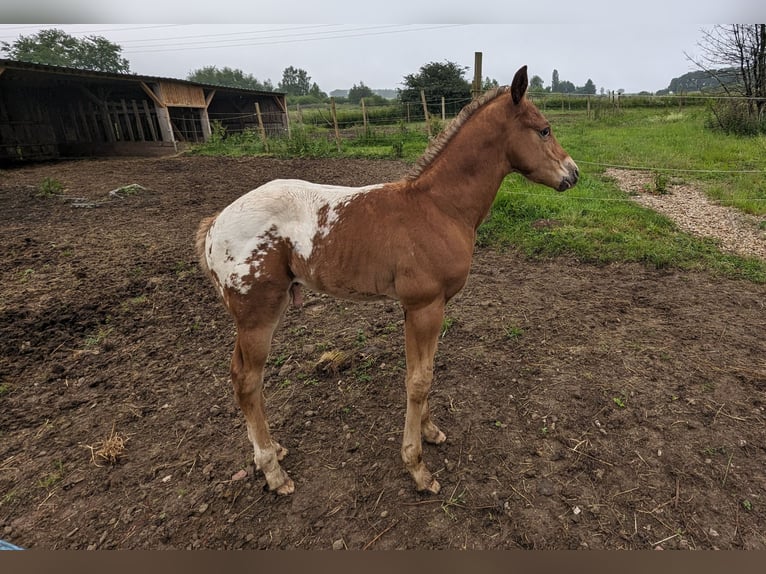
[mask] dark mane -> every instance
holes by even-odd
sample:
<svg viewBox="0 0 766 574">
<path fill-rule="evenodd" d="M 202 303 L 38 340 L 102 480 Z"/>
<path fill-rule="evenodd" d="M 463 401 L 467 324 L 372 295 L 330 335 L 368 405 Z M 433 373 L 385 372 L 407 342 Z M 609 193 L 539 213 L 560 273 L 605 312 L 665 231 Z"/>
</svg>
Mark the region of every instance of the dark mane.
<svg viewBox="0 0 766 574">
<path fill-rule="evenodd" d="M 503 94 L 510 92 L 510 87 L 504 86 L 488 91 L 465 106 L 460 112 L 438 136 L 429 143 L 428 147 L 412 169 L 404 178 L 408 180 L 415 180 L 429 166 L 447 145 L 464 124 L 479 108 Z"/>
</svg>

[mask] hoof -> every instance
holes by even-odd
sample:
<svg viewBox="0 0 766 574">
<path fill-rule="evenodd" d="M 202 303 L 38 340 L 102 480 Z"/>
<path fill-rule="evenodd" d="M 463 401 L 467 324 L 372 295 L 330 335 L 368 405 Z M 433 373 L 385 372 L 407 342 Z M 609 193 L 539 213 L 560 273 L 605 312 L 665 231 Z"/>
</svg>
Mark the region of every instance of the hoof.
<svg viewBox="0 0 766 574">
<path fill-rule="evenodd" d="M 432 436 L 425 436 L 425 441 L 431 444 L 438 445 L 442 444 L 446 441 L 447 437 L 446 437 L 445 433 L 439 430 L 437 434 Z"/>
<path fill-rule="evenodd" d="M 276 494 L 280 496 L 285 496 L 294 493 L 295 489 L 294 483 L 292 479 L 287 478 L 284 484 L 283 484 L 275 490 Z"/>
<path fill-rule="evenodd" d="M 433 479 L 429 485 L 423 489 L 419 490 L 422 492 L 435 495 L 439 493 L 441 488 L 440 484 L 437 480 Z"/>
<path fill-rule="evenodd" d="M 282 496 L 292 494 L 295 489 L 294 483 L 287 473 L 278 465 L 271 472 L 265 473 L 268 489 L 273 492 Z"/>
</svg>

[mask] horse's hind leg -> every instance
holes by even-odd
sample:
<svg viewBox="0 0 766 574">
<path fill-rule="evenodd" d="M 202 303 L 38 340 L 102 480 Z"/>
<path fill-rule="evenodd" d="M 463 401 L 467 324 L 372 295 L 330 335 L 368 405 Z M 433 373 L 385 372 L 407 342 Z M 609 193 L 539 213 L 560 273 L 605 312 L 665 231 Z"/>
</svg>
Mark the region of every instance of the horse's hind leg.
<svg viewBox="0 0 766 574">
<path fill-rule="evenodd" d="M 237 320 L 237 336 L 231 366 L 231 373 L 236 399 L 246 419 L 248 436 L 253 446 L 255 466 L 264 473 L 269 489 L 283 495 L 294 492 L 294 483 L 278 463 L 287 452 L 279 444 L 272 440 L 265 413 L 263 389 L 264 368 L 270 348 L 273 333 L 288 300 L 286 289 L 279 297 L 260 296 L 258 309 L 244 314 L 241 320 Z"/>
</svg>

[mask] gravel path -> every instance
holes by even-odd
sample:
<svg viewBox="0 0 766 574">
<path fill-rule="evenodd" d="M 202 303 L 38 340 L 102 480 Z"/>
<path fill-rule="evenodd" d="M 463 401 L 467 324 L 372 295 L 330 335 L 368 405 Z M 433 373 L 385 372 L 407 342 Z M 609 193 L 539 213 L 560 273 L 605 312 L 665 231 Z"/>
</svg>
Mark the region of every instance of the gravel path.
<svg viewBox="0 0 766 574">
<path fill-rule="evenodd" d="M 766 259 L 766 231 L 758 227 L 763 219 L 742 212 L 734 208 L 718 205 L 707 198 L 703 192 L 689 185 L 668 185 L 669 193 L 663 194 L 654 194 L 647 191 L 651 186 L 651 174 L 647 172 L 617 169 L 606 170 L 607 175 L 614 178 L 622 190 L 629 193 L 636 202 L 670 217 L 685 231 L 701 236 L 711 237 L 720 241 L 720 245 L 723 250 L 747 256 L 752 256 Z"/>
</svg>

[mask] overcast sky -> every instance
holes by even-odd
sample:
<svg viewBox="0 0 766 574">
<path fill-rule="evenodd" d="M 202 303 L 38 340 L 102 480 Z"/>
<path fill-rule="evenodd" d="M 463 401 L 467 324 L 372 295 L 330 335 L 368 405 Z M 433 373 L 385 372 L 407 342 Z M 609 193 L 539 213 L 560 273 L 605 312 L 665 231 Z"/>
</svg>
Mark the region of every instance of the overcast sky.
<svg viewBox="0 0 766 574">
<path fill-rule="evenodd" d="M 601 0 L 544 0 L 514 11 L 515 0 L 448 0 L 434 1 L 400 0 L 343 2 L 336 0 L 293 0 L 289 2 L 222 0 L 196 4 L 178 0 L 93 3 L 89 0 L 4 0 L 0 13 L 0 41 L 12 42 L 22 35 L 29 36 L 46 27 L 57 27 L 75 36 L 98 35 L 120 45 L 135 74 L 185 78 L 189 72 L 210 65 L 234 68 L 277 85 L 288 65 L 304 69 L 323 91 L 346 89 L 361 82 L 372 88 L 400 88 L 404 77 L 430 62 L 452 61 L 469 68 L 465 78 L 472 79 L 475 51 L 483 52 L 483 75 L 507 85 L 520 65 L 528 64 L 530 75 L 539 75 L 548 86 L 555 68 L 560 78 L 581 86 L 590 78 L 599 89 L 653 92 L 667 87 L 671 79 L 694 69 L 684 53 L 697 54 L 702 31 L 717 23 L 764 21 L 764 2 L 749 0 L 647 0 L 624 2 Z M 259 24 L 226 24 L 235 21 Z"/>
</svg>

